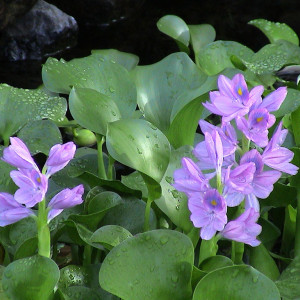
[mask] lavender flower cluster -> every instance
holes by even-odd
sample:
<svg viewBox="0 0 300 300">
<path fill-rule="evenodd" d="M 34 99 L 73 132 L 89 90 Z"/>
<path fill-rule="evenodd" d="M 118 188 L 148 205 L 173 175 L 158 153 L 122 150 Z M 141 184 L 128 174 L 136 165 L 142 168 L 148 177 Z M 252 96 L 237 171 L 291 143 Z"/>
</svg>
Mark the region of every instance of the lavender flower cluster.
<svg viewBox="0 0 300 300">
<path fill-rule="evenodd" d="M 297 173 L 298 167 L 290 163 L 293 157 L 293 152 L 282 146 L 289 130 L 282 129 L 282 122 L 277 126 L 271 139 L 268 141 L 268 129 L 275 123 L 276 119 L 270 112 L 277 111 L 287 95 L 287 87 L 280 87 L 262 99 L 263 86 L 257 86 L 249 91 L 243 75 L 238 73 L 232 80 L 220 74 L 218 80 L 218 91 L 210 92 L 210 101 L 203 104 L 211 112 L 222 117 L 221 127 L 215 126 L 203 120 L 198 123 L 206 139 L 194 148 L 193 154 L 199 161 L 195 163 L 192 159 L 184 157 L 182 161 L 182 168 L 174 172 L 174 187 L 188 196 L 188 207 L 191 213 L 190 218 L 195 227 L 201 228 L 200 235 L 202 239 L 209 240 L 218 232 L 218 236 L 255 246 L 261 244 L 257 237 L 261 231 L 261 226 L 256 223 L 259 217 L 260 208 L 258 198 L 263 199 L 267 198 L 273 189 L 273 185 L 281 176 L 281 171 L 293 175 Z M 240 206 L 242 213 L 235 220 L 227 221 L 227 207 L 233 207 Z M 243 133 L 242 144 L 240 147 L 235 129 L 231 123 L 234 119 L 237 129 Z M 267 171 L 265 166 L 270 167 Z"/>
<path fill-rule="evenodd" d="M 4 149 L 2 160 L 19 169 L 11 171 L 10 175 L 12 179 L 19 188 L 14 195 L 3 192 L 0 193 L 0 226 L 5 226 L 16 222 L 29 216 L 36 215 L 32 207 L 44 200 L 48 187 L 48 181 L 51 175 L 64 168 L 74 156 L 76 149 L 75 143 L 71 142 L 62 145 L 58 144 L 52 147 L 42 173 L 39 169 L 37 165 L 31 156 L 27 146 L 18 138 L 14 137 L 10 139 L 11 145 Z M 84 190 L 83 185 L 79 185 L 71 189 L 64 189 L 51 199 L 48 205 L 48 222 L 59 214 L 65 209 L 79 204 L 83 202 L 82 197 Z"/>
</svg>

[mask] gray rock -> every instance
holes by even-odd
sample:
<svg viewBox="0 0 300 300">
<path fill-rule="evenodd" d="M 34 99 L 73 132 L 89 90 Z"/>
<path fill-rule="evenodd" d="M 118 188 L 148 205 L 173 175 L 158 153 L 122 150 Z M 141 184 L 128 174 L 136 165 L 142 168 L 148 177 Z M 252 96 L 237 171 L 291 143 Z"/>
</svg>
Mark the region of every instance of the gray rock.
<svg viewBox="0 0 300 300">
<path fill-rule="evenodd" d="M 9 24 L 13 23 L 17 16 L 18 17 L 24 14 L 32 8 L 33 6 L 38 0 L 15 0 L 3 1 L 4 0 L 0 1 L 0 30 L 2 30 Z"/>
<path fill-rule="evenodd" d="M 12 24 L 6 27 L 2 34 L 0 41 L 0 60 L 18 61 L 19 60 L 39 60 L 48 55 L 52 55 L 72 46 L 76 45 L 78 27 L 74 18 L 66 14 L 53 5 L 49 4 L 43 0 L 39 0 L 28 13 L 19 18 Z"/>
</svg>

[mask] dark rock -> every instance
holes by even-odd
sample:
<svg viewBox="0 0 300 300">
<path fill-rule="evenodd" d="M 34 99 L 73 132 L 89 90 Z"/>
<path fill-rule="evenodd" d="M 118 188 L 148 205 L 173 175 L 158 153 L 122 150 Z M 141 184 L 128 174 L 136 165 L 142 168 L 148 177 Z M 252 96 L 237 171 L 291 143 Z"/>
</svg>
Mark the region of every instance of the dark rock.
<svg viewBox="0 0 300 300">
<path fill-rule="evenodd" d="M 15 61 L 20 60 L 39 60 L 48 55 L 52 55 L 60 51 L 75 45 L 76 43 L 78 26 L 74 18 L 66 14 L 54 6 L 42 0 L 39 0 L 30 11 L 23 16 L 17 19 L 14 24 L 7 26 L 5 30 L 2 33 L 0 44 L 0 59 L 3 60 Z"/>
<path fill-rule="evenodd" d="M 13 23 L 16 18 L 17 17 L 22 15 L 29 11 L 38 0 L 0 0 L 0 30 L 3 30 L 8 24 Z"/>
</svg>

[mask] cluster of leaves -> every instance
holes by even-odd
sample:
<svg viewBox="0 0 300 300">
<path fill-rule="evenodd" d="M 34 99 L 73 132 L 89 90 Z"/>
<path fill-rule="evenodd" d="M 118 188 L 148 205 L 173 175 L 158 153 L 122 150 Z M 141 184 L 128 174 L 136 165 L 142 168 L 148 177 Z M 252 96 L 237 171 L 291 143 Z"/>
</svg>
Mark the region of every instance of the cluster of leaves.
<svg viewBox="0 0 300 300">
<path fill-rule="evenodd" d="M 244 265 L 234 265 L 228 255 L 230 244 L 224 240 L 219 243 L 219 255 L 209 257 L 209 244 L 200 248 L 199 232 L 190 222 L 186 196 L 172 188 L 174 170 L 180 168 L 181 157 L 192 157 L 193 145 L 204 137 L 196 132 L 199 119 L 206 119 L 210 114 L 201 104 L 208 99 L 208 92 L 217 88 L 217 78 L 221 74 L 231 77 L 238 73 L 243 73 L 249 87 L 264 85 L 268 94 L 277 84 L 288 85 L 288 96 L 276 114 L 277 121 L 282 120 L 290 132 L 286 146 L 295 152 L 294 164 L 300 167 L 300 92 L 297 83 L 284 81 L 275 75 L 283 66 L 300 64 L 300 52 L 298 36 L 286 25 L 256 19 L 249 23 L 260 29 L 271 42 L 255 53 L 245 46 L 233 41 L 215 41 L 215 31 L 211 25 L 188 25 L 177 16 L 165 16 L 158 21 L 158 28 L 177 42 L 181 52 L 175 53 L 152 65 L 138 66 L 138 56 L 113 50 L 94 50 L 90 56 L 69 61 L 49 58 L 43 67 L 42 74 L 44 85 L 36 90 L 25 90 L 0 84 L 0 136 L 6 147 L 10 136 L 17 135 L 27 144 L 32 154 L 47 154 L 52 145 L 62 142 L 62 131 L 81 145 L 89 145 L 97 141 L 97 149 L 90 147 L 78 148 L 75 157 L 69 165 L 51 178 L 47 198 L 63 188 L 84 184 L 86 193 L 83 205 L 65 211 L 50 223 L 52 246 L 52 260 L 37 255 L 37 234 L 34 221 L 29 218 L 0 229 L 0 279 L 0 298 L 21 300 L 74 299 L 122 300 L 217 299 L 296 299 L 300 294 L 300 257 L 293 257 L 300 249 L 295 249 L 297 193 L 300 185 L 298 176 L 280 179 L 270 196 L 261 203 L 264 218 L 259 219 L 263 229 L 259 238 L 263 243 L 255 248 L 247 248 Z M 16 187 L 9 177 L 12 167 L 0 160 L 0 191 L 14 193 Z M 114 161 L 133 169 L 132 173 L 119 179 L 118 168 L 114 168 Z M 102 154 L 102 146 L 105 141 L 107 152 Z M 195 63 L 189 56 L 192 52 Z M 71 116 L 66 117 L 67 109 Z"/>
</svg>

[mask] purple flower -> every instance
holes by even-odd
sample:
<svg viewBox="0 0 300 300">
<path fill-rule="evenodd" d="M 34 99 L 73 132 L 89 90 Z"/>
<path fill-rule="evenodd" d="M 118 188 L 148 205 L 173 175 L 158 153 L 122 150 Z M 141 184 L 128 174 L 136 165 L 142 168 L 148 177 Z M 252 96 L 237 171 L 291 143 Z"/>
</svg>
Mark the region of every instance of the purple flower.
<svg viewBox="0 0 300 300">
<path fill-rule="evenodd" d="M 226 172 L 224 182 L 225 184 L 223 192 L 226 200 L 227 205 L 231 207 L 236 206 L 240 204 L 244 198 L 246 194 L 252 193 L 253 190 L 252 185 L 253 178 L 255 170 L 255 164 L 253 162 L 242 164 L 238 166 L 233 170 L 229 167 Z"/>
<path fill-rule="evenodd" d="M 245 207 L 246 209 L 252 207 L 257 211 L 259 211 L 259 203 L 256 197 L 263 199 L 267 198 L 272 191 L 274 183 L 281 177 L 281 173 L 279 171 L 271 170 L 267 171 L 263 171 L 263 166 L 264 166 L 262 157 L 256 149 L 254 149 L 249 151 L 243 155 L 240 161 L 241 164 L 249 163 L 251 162 L 255 164 L 256 169 L 253 178 L 252 185 L 253 189 L 252 193 L 251 193 L 246 196 Z"/>
<path fill-rule="evenodd" d="M 48 177 L 57 172 L 65 167 L 74 156 L 76 150 L 76 146 L 73 142 L 69 142 L 67 143 L 62 145 L 58 144 L 54 146 L 50 149 L 49 156 L 45 164 L 47 167 L 47 172 L 46 174 Z"/>
<path fill-rule="evenodd" d="M 211 133 L 207 132 L 203 133 L 205 134 L 205 140 L 204 142 L 200 142 L 195 148 L 193 152 L 193 153 L 197 158 L 199 160 L 198 165 L 201 169 L 216 169 L 217 172 L 220 172 L 223 162 L 223 148 L 221 139 L 219 133 L 215 130 L 214 129 Z"/>
<path fill-rule="evenodd" d="M 293 158 L 294 155 L 293 152 L 286 148 L 281 146 L 285 139 L 286 135 L 288 131 L 285 129 L 282 130 L 282 122 L 280 122 L 271 139 L 265 149 L 262 155 L 263 163 L 272 168 L 289 174 L 294 175 L 298 172 L 298 167 L 290 163 L 289 163 Z"/>
<path fill-rule="evenodd" d="M 257 102 L 253 103 L 255 104 L 251 107 L 251 111 L 253 109 L 259 109 L 264 108 L 268 110 L 268 112 L 276 111 L 279 109 L 287 94 L 287 88 L 285 87 L 279 87 L 278 89 L 272 92 L 268 95 L 262 100 L 260 99 L 259 98 Z"/>
<path fill-rule="evenodd" d="M 16 192 L 14 196 L 16 201 L 21 204 L 25 204 L 27 208 L 28 207 L 32 207 L 43 200 L 45 196 L 48 186 L 48 178 L 35 169 L 21 169 L 18 171 L 11 171 L 10 174 L 11 177 L 15 183 L 19 188 Z"/>
<path fill-rule="evenodd" d="M 65 189 L 60 192 L 55 196 L 52 198 L 48 205 L 48 207 L 50 210 L 48 214 L 48 221 L 49 221 L 58 215 L 63 211 L 63 209 L 72 207 L 81 204 L 83 201 L 82 196 L 84 192 L 84 188 L 82 184 L 77 186 L 72 189 Z"/>
<path fill-rule="evenodd" d="M 236 122 L 238 129 L 242 131 L 247 138 L 252 141 L 260 147 L 265 147 L 268 143 L 268 130 L 275 122 L 275 117 L 268 112 L 266 108 L 258 108 L 260 109 L 255 109 L 250 112 L 248 120 L 243 117 L 237 117 Z"/>
<path fill-rule="evenodd" d="M 227 217 L 226 213 L 227 207 L 224 198 L 220 195 L 216 189 L 210 189 L 204 193 L 203 197 L 193 196 L 189 198 L 188 203 L 189 210 L 192 212 L 190 218 L 193 223 L 195 227 L 201 228 L 200 235 L 202 239 L 209 240 L 213 237 L 216 231 L 221 231 L 224 227 L 227 221 Z"/>
<path fill-rule="evenodd" d="M 178 191 L 184 192 L 188 195 L 189 195 L 194 192 L 202 192 L 206 191 L 209 187 L 208 179 L 203 175 L 200 169 L 197 164 L 193 162 L 190 158 L 182 158 L 181 162 L 183 167 L 182 169 L 175 170 L 174 175 L 174 181 L 175 181 L 173 185 Z"/>
<path fill-rule="evenodd" d="M 230 123 L 223 123 L 221 128 L 213 125 L 209 123 L 204 120 L 199 120 L 199 125 L 203 133 L 207 132 L 211 134 L 212 134 L 213 131 L 217 131 L 220 137 L 222 143 L 223 149 L 223 153 L 224 157 L 234 153 L 236 149 L 238 143 L 235 131 L 233 127 Z"/>
<path fill-rule="evenodd" d="M 264 90 L 263 86 L 255 86 L 249 93 L 248 88 L 243 75 L 241 74 L 236 74 L 232 80 L 221 74 L 218 79 L 218 83 L 219 91 L 210 93 L 210 97 L 211 103 L 207 102 L 203 104 L 207 109 L 214 113 L 223 117 L 223 121 L 228 122 L 238 116 L 243 116 L 247 114 L 252 105 L 261 100 L 261 96 Z"/>
<path fill-rule="evenodd" d="M 256 223 L 259 217 L 259 213 L 252 208 L 250 208 L 243 213 L 235 220 L 228 222 L 223 231 L 222 229 L 221 235 L 226 238 L 232 240 L 248 244 L 254 247 L 259 245 L 261 242 L 256 238 L 260 233 L 262 229 L 260 225 Z"/>
<path fill-rule="evenodd" d="M 16 202 L 13 196 L 7 193 L 0 193 L 0 226 L 3 227 L 16 222 L 33 214 L 33 212 L 29 209 L 21 205 L 20 203 Z"/>
<path fill-rule="evenodd" d="M 30 169 L 34 168 L 34 169 L 38 170 L 38 168 L 31 155 L 27 147 L 22 141 L 22 140 L 16 137 L 11 137 L 10 139 L 11 145 L 8 147 L 4 149 L 3 154 L 2 160 L 18 168 L 19 169 Z"/>
</svg>

